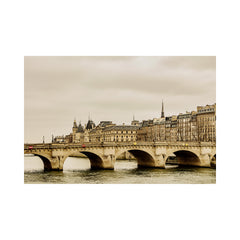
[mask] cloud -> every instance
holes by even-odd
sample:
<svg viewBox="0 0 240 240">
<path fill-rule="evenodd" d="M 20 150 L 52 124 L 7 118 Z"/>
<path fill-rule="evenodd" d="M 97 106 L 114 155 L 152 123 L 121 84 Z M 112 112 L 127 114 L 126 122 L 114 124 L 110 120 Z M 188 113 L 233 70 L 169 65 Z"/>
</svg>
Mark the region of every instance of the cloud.
<svg viewBox="0 0 240 240">
<path fill-rule="evenodd" d="M 208 57 L 25 57 L 25 130 L 25 137 L 28 139 L 35 138 L 39 139 L 40 131 L 49 131 L 54 128 L 58 133 L 63 129 L 69 129 L 74 117 L 80 118 L 85 121 L 90 111 L 96 122 L 104 119 L 113 120 L 120 123 L 130 121 L 133 113 L 137 113 L 139 118 L 148 117 L 153 117 L 161 111 L 161 102 L 163 97 L 166 107 L 166 112 L 176 114 L 185 110 L 195 110 L 197 105 L 211 104 L 215 102 L 216 94 L 216 57 Z"/>
</svg>

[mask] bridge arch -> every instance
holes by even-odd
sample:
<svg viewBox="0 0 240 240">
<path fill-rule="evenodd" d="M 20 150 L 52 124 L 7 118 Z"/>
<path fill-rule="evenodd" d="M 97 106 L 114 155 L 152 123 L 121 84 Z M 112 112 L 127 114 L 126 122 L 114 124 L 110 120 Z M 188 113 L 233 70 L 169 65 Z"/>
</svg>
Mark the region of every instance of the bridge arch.
<svg viewBox="0 0 240 240">
<path fill-rule="evenodd" d="M 216 161 L 216 153 L 214 153 L 210 156 L 211 162 L 213 161 Z"/>
<path fill-rule="evenodd" d="M 155 161 L 151 153 L 148 152 L 144 150 L 134 149 L 123 149 L 125 150 L 118 151 L 116 155 L 116 158 L 120 155 L 125 152 L 128 152 L 132 154 L 136 160 L 138 165 L 138 167 L 154 167 L 155 165 Z"/>
<path fill-rule="evenodd" d="M 42 161 L 44 165 L 44 171 L 51 171 L 52 169 L 52 165 L 50 160 L 47 156 L 39 154 L 33 154 L 34 156 L 38 156 Z"/>
<path fill-rule="evenodd" d="M 177 163 L 180 165 L 196 166 L 200 166 L 201 164 L 200 158 L 199 158 L 198 154 L 193 151 L 183 149 L 185 150 L 179 150 L 175 151 L 170 154 L 167 155 L 166 159 L 166 161 L 168 157 L 171 156 L 175 155 L 177 160 Z"/>
<path fill-rule="evenodd" d="M 88 157 L 89 161 L 90 159 L 91 168 L 94 169 L 104 168 L 104 164 L 102 158 L 98 155 L 95 153 L 88 151 L 80 151 L 80 153 L 81 153 Z"/>
<path fill-rule="evenodd" d="M 142 150 L 138 150 L 134 149 L 135 150 L 127 150 L 137 159 L 138 165 L 138 167 L 143 167 L 141 166 L 148 167 L 155 167 L 155 161 L 151 154 L 147 152 Z"/>
<path fill-rule="evenodd" d="M 216 153 L 214 153 L 214 154 L 210 156 L 210 163 L 211 167 L 216 167 Z"/>
</svg>

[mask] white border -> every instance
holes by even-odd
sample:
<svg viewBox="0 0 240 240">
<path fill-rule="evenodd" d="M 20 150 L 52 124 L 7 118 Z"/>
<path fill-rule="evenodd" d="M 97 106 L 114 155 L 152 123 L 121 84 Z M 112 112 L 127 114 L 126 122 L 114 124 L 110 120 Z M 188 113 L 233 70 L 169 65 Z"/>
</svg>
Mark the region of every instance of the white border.
<svg viewBox="0 0 240 240">
<path fill-rule="evenodd" d="M 239 142 L 238 112 L 239 92 L 235 79 L 239 81 L 239 38 L 237 34 L 239 17 L 237 1 L 151 1 L 80 1 L 9 1 L 2 4 L 0 18 L 3 24 L 1 50 L 1 83 L 3 91 L 1 98 L 3 113 L 1 124 L 3 153 L 1 167 L 1 219 L 2 224 L 1 239 L 13 239 L 17 238 L 32 239 L 154 239 L 216 239 L 221 238 L 235 239 L 239 238 L 238 221 L 234 217 L 239 215 L 238 174 L 239 168 L 238 154 Z M 209 185 L 23 185 L 23 97 L 24 55 L 68 55 L 72 56 L 111 55 L 169 56 L 174 55 L 217 55 L 217 149 L 218 153 L 217 184 Z"/>
</svg>

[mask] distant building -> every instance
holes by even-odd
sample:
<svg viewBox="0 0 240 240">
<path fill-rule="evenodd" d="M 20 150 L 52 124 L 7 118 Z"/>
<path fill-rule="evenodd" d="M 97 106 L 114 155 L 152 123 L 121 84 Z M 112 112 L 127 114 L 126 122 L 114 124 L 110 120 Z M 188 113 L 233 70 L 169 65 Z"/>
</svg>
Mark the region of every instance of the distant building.
<svg viewBox="0 0 240 240">
<path fill-rule="evenodd" d="M 109 121 L 101 121 L 97 126 L 90 118 L 85 126 L 81 125 L 81 121 L 78 126 L 75 119 L 73 123 L 72 131 L 69 135 L 63 136 L 52 137 L 52 142 L 57 143 L 78 143 L 80 144 L 89 142 L 93 143 L 112 142 L 133 142 L 137 141 L 141 142 L 172 142 L 181 141 L 185 142 L 187 141 L 216 142 L 216 104 L 197 107 L 197 111 L 187 112 L 183 114 L 169 116 L 165 117 L 164 110 L 164 106 L 162 101 L 162 106 L 161 117 L 148 120 L 144 120 L 141 122 L 135 120 L 134 115 L 131 125 L 117 125 Z"/>
<path fill-rule="evenodd" d="M 138 129 L 137 130 L 137 141 L 152 141 L 153 137 L 153 131 L 152 133 L 153 129 L 152 128 L 153 124 L 153 120 L 144 120 L 142 123 L 140 128 Z"/>
<path fill-rule="evenodd" d="M 127 142 L 136 141 L 137 133 L 138 126 L 126 125 L 118 125 L 114 126 L 107 127 L 102 131 L 103 137 L 103 141 L 106 142 Z"/>
<path fill-rule="evenodd" d="M 191 113 L 189 112 L 184 113 L 186 114 L 179 114 L 177 118 L 177 140 L 180 141 L 198 141 L 198 137 L 196 125 L 197 124 L 196 119 L 196 112 L 192 111 Z"/>
<path fill-rule="evenodd" d="M 216 103 L 212 105 L 200 106 L 197 107 L 197 122 L 198 140 L 201 141 L 207 142 L 210 141 L 216 141 Z"/>
<path fill-rule="evenodd" d="M 175 115 L 174 114 L 171 118 L 170 130 L 170 134 L 169 138 L 171 142 L 176 142 L 177 140 L 177 116 Z"/>
<path fill-rule="evenodd" d="M 53 143 L 64 143 L 65 141 L 65 136 L 55 136 L 52 140 Z"/>
<path fill-rule="evenodd" d="M 89 142 L 102 142 L 104 141 L 103 130 L 104 129 L 108 127 L 114 126 L 117 124 L 113 124 L 112 121 L 101 121 L 98 126 L 93 129 L 89 132 Z"/>
<path fill-rule="evenodd" d="M 84 142 L 84 129 L 82 125 L 81 126 L 81 121 L 78 126 L 76 133 L 75 131 L 74 142 L 76 142 L 80 143 Z"/>
<path fill-rule="evenodd" d="M 165 112 L 162 109 L 161 118 L 156 118 L 152 120 L 143 120 L 141 127 L 137 131 L 137 141 L 164 141 L 169 142 L 184 141 L 201 141 L 205 142 L 210 141 L 216 142 L 216 104 L 212 104 L 214 105 L 200 106 L 197 107 L 197 111 L 187 112 L 184 114 L 175 115 L 167 117 L 163 117 Z"/>
<path fill-rule="evenodd" d="M 140 122 L 137 120 L 135 120 L 134 114 L 133 116 L 133 122 L 132 120 L 131 125 L 138 126 L 140 126 Z"/>
</svg>

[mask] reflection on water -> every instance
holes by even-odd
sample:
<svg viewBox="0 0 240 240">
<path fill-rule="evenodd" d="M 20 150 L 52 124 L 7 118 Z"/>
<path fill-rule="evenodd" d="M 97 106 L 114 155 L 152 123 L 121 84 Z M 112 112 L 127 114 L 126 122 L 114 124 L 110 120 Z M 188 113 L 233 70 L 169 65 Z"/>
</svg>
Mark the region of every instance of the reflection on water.
<svg viewBox="0 0 240 240">
<path fill-rule="evenodd" d="M 54 171 L 50 172 L 43 172 L 43 164 L 40 158 L 31 156 L 23 158 L 25 162 L 24 169 L 24 179 L 25 183 L 64 183 L 69 184 L 76 183 L 95 184 L 99 183 L 112 184 L 112 183 L 119 184 L 123 184 L 127 183 L 132 184 L 138 183 L 139 184 L 149 183 L 160 184 L 170 184 L 168 183 L 177 184 L 183 184 L 188 183 L 192 184 L 207 183 L 216 183 L 216 169 L 209 168 L 187 167 L 179 167 L 175 165 L 167 165 L 165 169 L 152 169 L 146 168 L 137 169 L 137 162 L 132 160 L 120 160 L 116 161 L 114 170 L 91 170 L 89 160 L 85 158 L 81 158 L 69 157 L 65 162 L 63 168 L 63 172 Z"/>
</svg>

